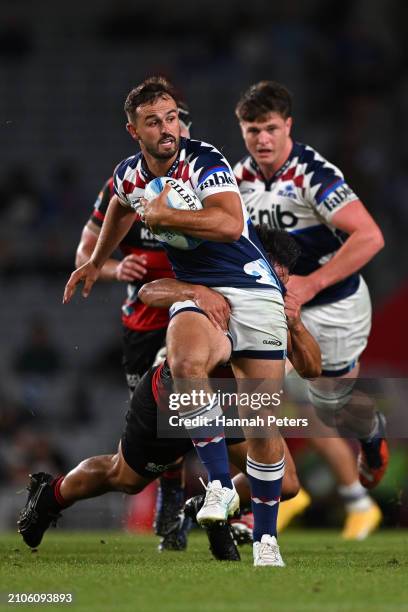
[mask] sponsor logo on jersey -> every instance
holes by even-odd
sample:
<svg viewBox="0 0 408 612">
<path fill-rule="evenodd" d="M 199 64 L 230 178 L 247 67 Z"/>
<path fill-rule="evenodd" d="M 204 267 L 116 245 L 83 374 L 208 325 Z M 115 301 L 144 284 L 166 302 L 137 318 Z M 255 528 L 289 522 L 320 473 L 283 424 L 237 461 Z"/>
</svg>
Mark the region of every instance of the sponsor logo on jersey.
<svg viewBox="0 0 408 612">
<path fill-rule="evenodd" d="M 252 220 L 259 224 L 266 224 L 270 227 L 277 228 L 283 230 L 289 230 L 294 228 L 298 224 L 298 219 L 294 213 L 283 209 L 281 205 L 273 203 L 268 209 L 261 209 L 257 210 L 258 216 L 256 219 L 256 211 L 253 210 L 249 211 Z"/>
<path fill-rule="evenodd" d="M 151 231 L 144 227 L 143 226 L 140 230 L 140 236 L 141 240 L 145 240 L 150 241 L 155 240 L 155 238 L 151 232 Z"/>
<path fill-rule="evenodd" d="M 282 189 L 277 192 L 277 195 L 283 197 L 289 197 L 294 198 L 296 197 L 296 193 L 293 185 L 292 184 L 288 184 Z"/>
<path fill-rule="evenodd" d="M 263 339 L 263 344 L 265 345 L 282 346 L 282 342 L 276 338 L 270 338 L 272 339 L 264 340 Z"/>
<path fill-rule="evenodd" d="M 330 212 L 343 203 L 348 200 L 357 199 L 352 189 L 345 183 L 334 190 L 321 202 L 326 208 Z"/>
<path fill-rule="evenodd" d="M 228 187 L 231 185 L 235 186 L 235 182 L 231 175 L 224 171 L 221 172 L 217 172 L 213 174 L 202 183 L 199 188 L 202 192 L 203 191 L 208 188 L 213 187 Z"/>
</svg>

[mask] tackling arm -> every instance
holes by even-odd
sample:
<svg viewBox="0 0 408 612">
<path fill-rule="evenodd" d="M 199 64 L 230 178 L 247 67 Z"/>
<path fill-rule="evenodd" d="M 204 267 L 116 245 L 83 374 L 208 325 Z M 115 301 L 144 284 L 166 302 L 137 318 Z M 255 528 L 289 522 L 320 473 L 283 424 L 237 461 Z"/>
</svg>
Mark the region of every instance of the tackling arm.
<svg viewBox="0 0 408 612">
<path fill-rule="evenodd" d="M 228 302 L 222 295 L 215 291 L 204 286 L 191 284 L 168 278 L 163 278 L 143 285 L 138 294 L 139 299 L 148 306 L 168 308 L 174 303 L 180 301 L 192 300 L 208 317 L 215 327 L 224 331 L 228 329 L 228 322 L 230 314 L 230 310 Z"/>
<path fill-rule="evenodd" d="M 321 374 L 321 355 L 319 345 L 301 321 L 299 324 L 292 328 L 289 328 L 288 335 L 288 358 L 299 375 L 303 378 L 318 378 Z"/>
<path fill-rule="evenodd" d="M 295 296 L 289 290 L 285 296 L 285 312 L 287 317 L 288 329 L 288 358 L 299 375 L 303 378 L 315 378 L 321 375 L 321 353 L 320 348 L 314 337 L 310 333 L 303 324 L 300 317 L 300 306 Z"/>
</svg>

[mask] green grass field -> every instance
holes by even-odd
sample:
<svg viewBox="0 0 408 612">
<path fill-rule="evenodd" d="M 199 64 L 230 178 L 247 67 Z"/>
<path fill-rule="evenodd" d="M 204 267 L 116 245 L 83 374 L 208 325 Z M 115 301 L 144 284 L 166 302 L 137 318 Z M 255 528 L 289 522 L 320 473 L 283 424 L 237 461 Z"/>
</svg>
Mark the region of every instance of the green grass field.
<svg viewBox="0 0 408 612">
<path fill-rule="evenodd" d="M 0 535 L 0 574 L 1 610 L 20 608 L 71 609 L 75 611 L 203 612 L 272 610 L 289 612 L 352 611 L 386 612 L 408 610 L 408 531 L 383 531 L 360 543 L 342 543 L 337 533 L 324 531 L 293 531 L 281 535 L 280 542 L 287 568 L 253 568 L 251 564 L 251 547 L 241 548 L 242 563 L 224 563 L 213 560 L 208 552 L 205 534 L 196 531 L 191 535 L 188 552 L 168 552 L 160 554 L 156 552 L 157 538 L 150 536 L 137 536 L 114 532 L 94 533 L 66 533 L 59 531 L 47 534 L 38 552 L 32 553 L 15 534 Z M 8 592 L 20 593 L 69 592 L 74 593 L 74 603 L 62 605 L 49 604 L 13 605 L 5 603 Z"/>
</svg>

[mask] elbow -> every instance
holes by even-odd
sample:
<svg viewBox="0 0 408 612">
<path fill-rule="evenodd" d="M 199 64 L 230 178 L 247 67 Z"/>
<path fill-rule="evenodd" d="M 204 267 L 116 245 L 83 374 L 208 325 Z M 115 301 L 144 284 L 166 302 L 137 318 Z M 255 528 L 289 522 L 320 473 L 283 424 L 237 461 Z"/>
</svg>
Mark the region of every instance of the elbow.
<svg viewBox="0 0 408 612">
<path fill-rule="evenodd" d="M 228 222 L 223 229 L 220 228 L 222 233 L 224 242 L 234 242 L 240 239 L 243 229 L 243 222 L 234 219 L 232 223 Z"/>
<path fill-rule="evenodd" d="M 383 249 L 385 245 L 385 243 L 383 235 L 379 227 L 373 239 L 374 244 L 376 248 L 376 253 Z"/>
<path fill-rule="evenodd" d="M 369 242 L 371 249 L 372 257 L 384 248 L 385 243 L 383 235 L 380 229 L 376 226 L 370 233 L 368 239 L 369 237 Z"/>
<path fill-rule="evenodd" d="M 138 299 L 143 303 L 148 306 L 152 306 L 151 300 L 149 295 L 149 291 L 148 284 L 145 284 L 139 289 L 138 294 Z"/>
</svg>

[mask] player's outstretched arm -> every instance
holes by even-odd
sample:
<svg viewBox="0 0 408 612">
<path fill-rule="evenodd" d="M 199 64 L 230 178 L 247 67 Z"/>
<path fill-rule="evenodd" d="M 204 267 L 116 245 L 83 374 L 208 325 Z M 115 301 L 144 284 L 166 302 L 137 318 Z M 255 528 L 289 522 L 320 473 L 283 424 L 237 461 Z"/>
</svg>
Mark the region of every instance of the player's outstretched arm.
<svg viewBox="0 0 408 612">
<path fill-rule="evenodd" d="M 239 195 L 233 191 L 211 195 L 203 200 L 204 209 L 197 211 L 176 210 L 167 206 L 166 201 L 167 194 L 171 187 L 167 185 L 159 196 L 149 202 L 145 202 L 144 211 L 144 219 L 146 223 L 154 232 L 156 228 L 169 229 L 207 240 L 222 242 L 232 242 L 240 238 L 243 228 L 243 216 L 241 202 Z"/>
<path fill-rule="evenodd" d="M 115 194 L 110 201 L 96 245 L 91 257 L 91 260 L 99 271 L 106 261 L 113 252 L 130 229 L 134 221 L 134 211 L 130 208 L 121 204 L 118 197 Z"/>
<path fill-rule="evenodd" d="M 228 329 L 228 324 L 230 313 L 230 308 L 228 302 L 221 294 L 207 287 L 183 282 L 175 279 L 163 278 L 143 285 L 138 294 L 139 299 L 147 306 L 168 308 L 176 302 L 180 301 L 191 300 L 204 312 L 215 327 L 224 331 Z"/>
<path fill-rule="evenodd" d="M 314 338 L 302 323 L 300 316 L 301 309 L 299 303 L 294 295 L 288 290 L 285 296 L 285 310 L 288 326 L 288 358 L 299 375 L 304 378 L 315 378 L 321 375 L 321 353 L 319 345 Z"/>
<path fill-rule="evenodd" d="M 146 257 L 134 254 L 129 254 L 121 260 L 113 258 L 108 258 L 102 267 L 99 277 L 100 280 L 129 282 L 143 279 L 147 272 L 146 263 Z M 75 263 L 77 268 L 81 266 L 89 260 L 95 248 L 100 231 L 100 228 L 90 219 L 83 229 L 80 241 L 77 248 Z"/>
<path fill-rule="evenodd" d="M 92 287 L 98 278 L 99 272 L 92 261 L 88 261 L 73 272 L 70 277 L 65 287 L 63 298 L 63 305 L 69 302 L 75 293 L 77 285 L 82 282 L 84 286 L 82 292 L 83 297 L 88 297 Z"/>
<path fill-rule="evenodd" d="M 134 213 L 131 208 L 126 208 L 120 204 L 117 196 L 112 196 L 104 221 L 93 252 L 89 260 L 72 273 L 65 288 L 63 299 L 64 304 L 70 301 L 76 290 L 77 285 L 82 282 L 84 285 L 82 293 L 83 297 L 88 297 L 93 285 L 99 276 L 103 265 L 129 230 L 134 220 Z"/>
</svg>

